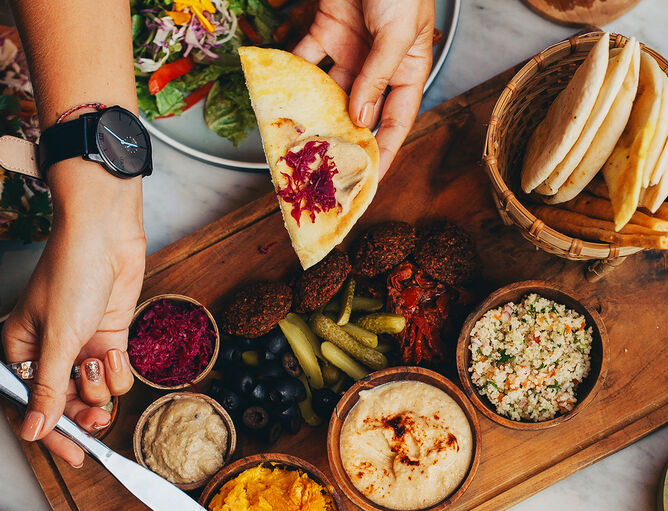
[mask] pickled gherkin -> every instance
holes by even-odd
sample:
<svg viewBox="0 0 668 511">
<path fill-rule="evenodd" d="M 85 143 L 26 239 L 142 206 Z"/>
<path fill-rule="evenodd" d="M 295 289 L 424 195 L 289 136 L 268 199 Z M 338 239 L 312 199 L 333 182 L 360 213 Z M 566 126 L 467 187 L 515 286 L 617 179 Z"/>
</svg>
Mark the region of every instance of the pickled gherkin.
<svg viewBox="0 0 668 511">
<path fill-rule="evenodd" d="M 279 326 L 283 333 L 286 337 L 294 354 L 307 377 L 310 384 L 313 388 L 322 388 L 324 385 L 322 374 L 314 349 L 302 329 L 290 321 L 284 319 L 279 322 Z"/>
<path fill-rule="evenodd" d="M 399 314 L 385 313 L 373 313 L 361 317 L 357 319 L 356 324 L 365 329 L 377 334 L 396 334 L 401 332 L 405 328 L 406 322 L 405 317 Z"/>
<path fill-rule="evenodd" d="M 314 333 L 323 339 L 334 344 L 364 364 L 372 369 L 377 370 L 387 367 L 388 363 L 387 358 L 381 353 L 359 343 L 347 332 L 339 326 L 331 319 L 321 313 L 316 313 L 311 316 L 309 323 Z"/>
<path fill-rule="evenodd" d="M 378 345 L 378 336 L 374 333 L 367 330 L 357 325 L 352 323 L 347 324 L 342 326 L 343 329 L 359 342 L 369 347 L 374 348 Z"/>
<path fill-rule="evenodd" d="M 358 380 L 368 375 L 369 373 L 367 369 L 349 356 L 342 350 L 332 343 L 326 341 L 322 345 L 323 356 L 332 364 L 336 366 L 354 380 Z"/>
<path fill-rule="evenodd" d="M 352 310 L 352 305 L 354 297 L 355 285 L 356 285 L 355 280 L 351 278 L 345 283 L 340 300 L 340 311 L 336 323 L 340 326 L 346 325 L 349 321 Z"/>
</svg>

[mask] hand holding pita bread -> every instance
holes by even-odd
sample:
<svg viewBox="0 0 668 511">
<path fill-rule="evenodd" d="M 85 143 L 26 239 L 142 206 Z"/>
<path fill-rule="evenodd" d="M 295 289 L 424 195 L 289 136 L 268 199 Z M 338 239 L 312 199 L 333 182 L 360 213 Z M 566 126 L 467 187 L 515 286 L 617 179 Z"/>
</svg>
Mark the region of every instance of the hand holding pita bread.
<svg viewBox="0 0 668 511">
<path fill-rule="evenodd" d="M 320 0 L 318 12 L 309 32 L 293 52 L 316 65 L 328 54 L 335 63 L 329 74 L 343 89 L 350 92 L 349 114 L 357 126 L 373 128 L 380 115 L 380 126 L 376 137 L 380 151 L 380 178 L 384 175 L 409 131 L 417 114 L 425 84 L 431 68 L 434 19 L 434 1 L 408 0 L 400 2 L 393 0 Z M 383 102 L 383 93 L 389 85 L 391 90 Z"/>
</svg>

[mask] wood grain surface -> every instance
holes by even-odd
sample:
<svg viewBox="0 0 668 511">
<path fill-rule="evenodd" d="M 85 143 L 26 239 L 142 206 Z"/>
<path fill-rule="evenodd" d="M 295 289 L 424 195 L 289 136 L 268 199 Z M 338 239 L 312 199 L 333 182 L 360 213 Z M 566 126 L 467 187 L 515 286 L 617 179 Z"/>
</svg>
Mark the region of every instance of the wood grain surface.
<svg viewBox="0 0 668 511">
<path fill-rule="evenodd" d="M 561 24 L 573 26 L 594 25 L 601 26 L 613 21 L 634 7 L 641 0 L 523 0 L 527 5 L 543 17 Z"/>
<path fill-rule="evenodd" d="M 605 384 L 588 407 L 570 421 L 545 431 L 518 431 L 504 428 L 478 413 L 482 434 L 482 454 L 479 468 L 468 489 L 450 510 L 488 510 L 505 508 L 638 439 L 668 422 L 668 375 L 664 364 L 668 349 L 668 337 L 660 321 L 668 315 L 668 261 L 664 253 L 644 252 L 633 257 L 604 280 L 594 283 L 586 282 L 582 263 L 564 260 L 537 250 L 512 227 L 504 226 L 493 204 L 487 178 L 480 163 L 487 120 L 501 90 L 519 68 L 518 66 L 420 116 L 388 175 L 383 179 L 373 204 L 361 220 L 357 230 L 380 220 L 398 219 L 419 224 L 446 217 L 472 232 L 482 264 L 475 291 L 479 301 L 500 286 L 519 280 L 542 279 L 576 291 L 586 304 L 600 313 L 610 336 L 610 364 Z M 298 267 L 273 197 L 262 198 L 150 256 L 141 301 L 161 293 L 181 293 L 201 301 L 217 318 L 224 295 L 241 283 L 262 278 L 279 279 Z M 89 458 L 79 471 L 45 454 L 38 445 L 22 445 L 55 511 L 91 511 L 99 509 L 131 511 L 147 509 Z M 235 458 L 263 452 L 280 452 L 302 457 L 330 476 L 326 452 L 326 426 L 315 429 L 304 426 L 297 435 L 285 434 L 275 446 L 260 446 L 241 436 Z M 121 400 L 119 417 L 105 441 L 110 447 L 132 458 L 132 432 L 142 411 L 159 395 L 139 383 Z M 455 339 L 450 339 L 450 360 L 442 372 L 456 383 Z M 20 422 L 20 413 L 9 408 L 12 423 Z"/>
</svg>

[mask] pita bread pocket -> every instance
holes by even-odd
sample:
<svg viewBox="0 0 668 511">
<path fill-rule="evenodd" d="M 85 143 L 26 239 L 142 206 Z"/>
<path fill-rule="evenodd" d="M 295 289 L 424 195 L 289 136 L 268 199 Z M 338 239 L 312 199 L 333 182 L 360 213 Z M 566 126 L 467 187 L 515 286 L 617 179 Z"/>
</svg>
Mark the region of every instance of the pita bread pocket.
<svg viewBox="0 0 668 511">
<path fill-rule="evenodd" d="M 577 167 L 590 147 L 596 135 L 611 109 L 615 100 L 618 96 L 632 63 L 632 58 L 639 47 L 635 38 L 631 38 L 623 49 L 612 49 L 604 81 L 591 113 L 578 139 L 566 156 L 544 182 L 535 191 L 544 195 L 554 195 L 566 181 Z"/>
<path fill-rule="evenodd" d="M 545 203 L 556 204 L 570 200 L 583 190 L 599 171 L 610 156 L 628 121 L 633 105 L 637 90 L 640 60 L 640 47 L 637 42 L 632 46 L 630 40 L 625 48 L 633 48 L 632 59 L 626 75 L 616 97 L 613 102 L 609 111 L 586 151 L 582 159 L 554 196 L 544 198 Z"/>
<path fill-rule="evenodd" d="M 644 175 L 643 186 L 646 188 L 658 183 L 668 167 L 668 76 L 664 76 L 664 80 L 662 93 L 661 108 L 659 116 L 659 122 L 648 156 Z"/>
<path fill-rule="evenodd" d="M 377 143 L 369 129 L 356 127 L 350 119 L 348 111 L 348 96 L 327 74 L 316 66 L 290 53 L 274 49 L 242 47 L 239 52 L 253 108 L 256 115 L 264 149 L 286 228 L 304 270 L 315 264 L 340 243 L 374 198 L 378 180 L 379 154 Z"/>
<path fill-rule="evenodd" d="M 535 130 L 528 143 L 524 159 L 521 178 L 521 187 L 525 193 L 529 193 L 546 179 L 569 152 L 578 139 L 593 108 L 604 80 L 609 58 L 609 34 L 605 32 L 596 43 L 584 61 L 578 68 L 565 89 L 559 94 L 550 107 L 545 117 Z"/>
<path fill-rule="evenodd" d="M 627 124 L 611 155 L 603 167 L 603 174 L 609 189 L 611 201 L 615 212 L 614 224 L 617 232 L 624 227 L 638 207 L 643 176 L 643 172 L 652 139 L 656 130 L 660 108 L 663 83 L 663 75 L 655 59 L 645 52 L 641 52 L 638 92 Z"/>
</svg>

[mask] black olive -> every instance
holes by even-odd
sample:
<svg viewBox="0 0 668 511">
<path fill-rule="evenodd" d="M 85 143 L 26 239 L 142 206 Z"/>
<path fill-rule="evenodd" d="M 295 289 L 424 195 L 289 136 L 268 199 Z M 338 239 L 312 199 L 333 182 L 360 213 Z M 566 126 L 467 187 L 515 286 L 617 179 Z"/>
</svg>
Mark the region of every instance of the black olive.
<svg viewBox="0 0 668 511">
<path fill-rule="evenodd" d="M 298 406 L 294 404 L 289 407 L 278 414 L 278 419 L 281 423 L 286 431 L 292 434 L 296 434 L 301 428 L 302 422 L 302 418 Z"/>
<path fill-rule="evenodd" d="M 268 350 L 264 350 L 259 353 L 259 359 L 260 363 L 265 362 L 270 362 L 279 360 L 279 355 L 275 353 Z"/>
<path fill-rule="evenodd" d="M 278 355 L 282 354 L 289 349 L 289 344 L 285 336 L 279 328 L 276 328 L 264 336 L 266 344 L 266 350 Z"/>
<path fill-rule="evenodd" d="M 220 350 L 216 364 L 216 369 L 218 369 L 238 363 L 241 358 L 241 350 L 232 342 L 222 342 Z"/>
<path fill-rule="evenodd" d="M 302 369 L 297 359 L 292 352 L 285 352 L 282 357 L 282 366 L 286 373 L 290 376 L 296 378 L 300 376 L 302 372 Z"/>
<path fill-rule="evenodd" d="M 222 405 L 229 414 L 233 416 L 237 414 L 241 410 L 242 403 L 241 399 L 238 394 L 233 391 L 229 389 L 223 388 L 214 398 Z"/>
<path fill-rule="evenodd" d="M 277 423 L 270 424 L 258 432 L 258 436 L 260 439 L 268 444 L 274 444 L 279 440 L 282 433 L 283 429 L 280 423 L 276 422 Z"/>
<path fill-rule="evenodd" d="M 262 347 L 262 343 L 260 339 L 243 337 L 238 337 L 236 342 L 237 346 L 241 352 L 252 350 L 257 350 Z"/>
<path fill-rule="evenodd" d="M 244 425 L 250 430 L 259 431 L 265 428 L 269 423 L 269 414 L 263 407 L 257 406 L 251 406 L 243 412 L 242 420 Z"/>
<path fill-rule="evenodd" d="M 269 401 L 270 386 L 270 382 L 266 380 L 259 380 L 254 386 L 250 392 L 250 398 L 254 401 L 259 403 L 263 403 Z"/>
<path fill-rule="evenodd" d="M 280 378 L 276 380 L 270 393 L 270 398 L 273 403 L 295 403 L 306 399 L 306 391 L 304 385 L 300 380 L 293 378 Z"/>
<path fill-rule="evenodd" d="M 252 371 L 248 368 L 243 366 L 237 368 L 233 375 L 232 380 L 232 384 L 233 388 L 242 394 L 247 395 L 249 394 L 255 385 L 256 381 Z"/>
<path fill-rule="evenodd" d="M 312 398 L 312 406 L 317 415 L 318 415 L 327 420 L 331 415 L 339 400 L 339 396 L 327 387 L 322 389 L 313 389 Z"/>
<path fill-rule="evenodd" d="M 284 370 L 282 365 L 277 361 L 273 361 L 269 362 L 266 362 L 261 365 L 258 371 L 261 378 L 276 378 L 284 376 Z"/>
<path fill-rule="evenodd" d="M 212 382 L 207 394 L 208 395 L 213 398 L 217 400 L 218 396 L 224 388 L 223 383 L 222 381 L 218 379 L 214 379 Z"/>
</svg>

